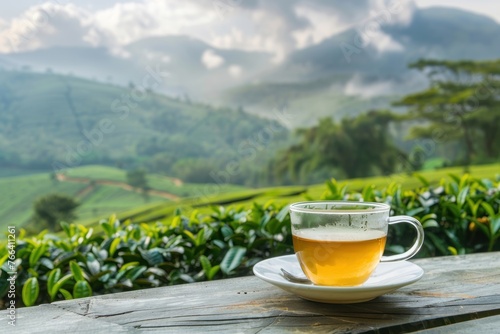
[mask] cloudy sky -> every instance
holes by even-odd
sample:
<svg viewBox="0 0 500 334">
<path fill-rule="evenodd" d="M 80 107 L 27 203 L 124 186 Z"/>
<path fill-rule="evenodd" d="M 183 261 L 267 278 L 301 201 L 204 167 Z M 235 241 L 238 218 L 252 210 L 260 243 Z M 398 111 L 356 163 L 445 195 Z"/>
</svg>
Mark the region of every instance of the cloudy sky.
<svg viewBox="0 0 500 334">
<path fill-rule="evenodd" d="M 345 29 L 362 23 L 386 10 L 393 9 L 390 20 L 392 24 L 405 24 L 410 18 L 415 7 L 448 6 L 469 10 L 491 17 L 500 23 L 500 3 L 496 0 L 397 0 L 393 1 L 379 0 L 360 0 L 352 1 L 330 0 L 146 0 L 139 1 L 93 0 L 79 1 L 57 0 L 39 1 L 17 0 L 1 3 L 0 8 L 0 53 L 18 52 L 53 46 L 104 46 L 119 54 L 121 46 L 145 37 L 173 34 L 191 35 L 217 47 L 264 51 L 274 53 L 277 60 L 282 59 L 289 51 L 311 45 Z"/>
</svg>

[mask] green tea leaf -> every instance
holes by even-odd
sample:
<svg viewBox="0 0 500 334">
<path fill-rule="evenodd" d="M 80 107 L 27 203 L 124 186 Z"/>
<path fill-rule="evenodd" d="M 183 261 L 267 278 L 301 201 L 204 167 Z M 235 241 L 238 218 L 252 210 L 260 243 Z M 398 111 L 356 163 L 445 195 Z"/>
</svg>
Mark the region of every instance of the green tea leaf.
<svg viewBox="0 0 500 334">
<path fill-rule="evenodd" d="M 42 255 L 44 255 L 44 254 L 47 249 L 47 245 L 45 244 L 40 244 L 34 248 L 30 255 L 29 259 L 29 263 L 30 267 L 35 267 L 35 266 Z"/>
<path fill-rule="evenodd" d="M 430 228 L 434 227 L 435 228 L 439 228 L 439 223 L 434 219 L 429 219 L 422 223 L 423 228 Z"/>
<path fill-rule="evenodd" d="M 84 275 L 83 277 L 83 272 L 79 265 L 75 261 L 71 261 L 70 263 L 70 267 L 71 271 L 72 272 L 74 277 L 77 281 L 84 280 L 85 280 Z"/>
<path fill-rule="evenodd" d="M 217 265 L 213 267 L 208 271 L 209 272 L 205 274 L 207 274 L 207 278 L 208 280 L 212 280 L 217 273 L 220 269 L 220 267 L 221 266 Z"/>
<path fill-rule="evenodd" d="M 22 299 L 25 306 L 33 306 L 36 301 L 38 297 L 39 293 L 39 285 L 38 281 L 36 277 L 31 277 L 24 283 L 22 291 Z"/>
<path fill-rule="evenodd" d="M 459 209 L 461 209 L 465 203 L 469 192 L 470 187 L 468 186 L 464 186 L 466 187 L 462 188 L 457 197 L 457 202 Z"/>
<path fill-rule="evenodd" d="M 199 259 L 200 261 L 200 263 L 206 275 L 208 276 L 208 273 L 212 267 L 212 266 L 209 260 L 205 255 L 201 255 Z"/>
<path fill-rule="evenodd" d="M 488 238 L 489 239 L 493 238 L 492 237 L 490 229 L 484 224 L 477 222 L 475 222 L 475 226 L 485 234 Z"/>
<path fill-rule="evenodd" d="M 370 186 L 365 186 L 362 192 L 362 198 L 366 201 L 371 201 L 373 197 L 373 189 L 374 189 L 373 185 L 368 185 Z"/>
<path fill-rule="evenodd" d="M 126 277 L 130 279 L 133 282 L 144 273 L 147 269 L 147 267 L 145 266 L 137 266 L 139 267 L 135 267 L 127 272 Z"/>
<path fill-rule="evenodd" d="M 490 225 L 491 231 L 493 236 L 497 237 L 497 233 L 500 232 L 500 215 L 499 215 L 488 218 L 490 219 Z"/>
<path fill-rule="evenodd" d="M 148 264 L 152 266 L 157 265 L 163 262 L 162 250 L 158 248 L 153 248 L 146 251 L 140 250 L 139 251 L 143 259 L 145 259 L 148 263 Z"/>
<path fill-rule="evenodd" d="M 121 239 L 119 238 L 115 238 L 112 242 L 110 246 L 109 251 L 110 255 L 113 256 L 116 251 L 117 248 L 121 241 Z"/>
<path fill-rule="evenodd" d="M 57 293 L 62 286 L 70 279 L 73 278 L 73 274 L 68 274 L 63 277 L 53 286 L 51 291 L 49 293 L 51 300 L 53 300 L 57 294 Z"/>
<path fill-rule="evenodd" d="M 195 244 L 196 242 L 196 240 L 193 234 L 188 230 L 184 230 L 183 233 L 184 234 L 190 238 L 188 239 L 191 239 Z"/>
<path fill-rule="evenodd" d="M 221 269 L 223 273 L 228 274 L 232 272 L 235 269 L 241 264 L 246 253 L 246 248 L 238 246 L 231 248 L 226 254 L 223 259 L 220 265 L 220 269 Z"/>
<path fill-rule="evenodd" d="M 50 272 L 47 281 L 47 287 L 48 291 L 52 291 L 53 288 L 55 284 L 59 279 L 61 274 L 61 270 L 60 268 L 56 268 Z"/>
<path fill-rule="evenodd" d="M 495 215 L 493 207 L 488 203 L 485 202 L 481 203 L 481 204 L 483 208 L 486 212 L 489 217 L 494 217 Z"/>
<path fill-rule="evenodd" d="M 332 178 L 326 182 L 326 184 L 331 194 L 331 196 L 336 197 L 337 193 L 338 193 L 337 182 L 334 178 Z M 338 199 L 336 198 L 331 198 L 334 199 Z"/>
<path fill-rule="evenodd" d="M 37 277 L 37 279 L 39 275 L 38 274 L 33 268 L 28 268 L 28 273 L 33 277 Z"/>
<path fill-rule="evenodd" d="M 70 292 L 64 289 L 60 289 L 59 292 L 64 296 L 65 300 L 69 300 L 73 299 L 73 298 Z"/>
<path fill-rule="evenodd" d="M 152 267 L 151 267 L 144 273 L 147 275 L 152 274 L 156 276 L 162 277 L 166 277 L 167 275 L 166 271 L 160 268 Z"/>
<path fill-rule="evenodd" d="M 458 255 L 458 253 L 456 249 L 457 248 L 451 247 L 453 246 L 448 246 L 448 249 L 452 255 Z"/>
<path fill-rule="evenodd" d="M 119 272 L 121 272 L 129 270 L 131 268 L 135 267 L 139 265 L 139 262 L 133 261 L 135 262 L 130 262 L 125 264 L 120 268 Z"/>
<path fill-rule="evenodd" d="M 102 229 L 103 229 L 108 237 L 110 237 L 114 234 L 113 229 L 111 226 L 108 222 L 101 222 L 100 224 Z"/>
<path fill-rule="evenodd" d="M 88 253 L 87 255 L 87 259 L 86 264 L 89 271 L 92 276 L 97 275 L 100 271 L 100 263 L 92 253 Z"/>
<path fill-rule="evenodd" d="M 68 223 L 64 222 L 60 222 L 60 225 L 63 230 L 66 234 L 67 236 L 71 238 L 72 237 L 70 227 Z"/>
<path fill-rule="evenodd" d="M 223 227 L 222 225 L 221 231 L 222 235 L 223 235 L 225 240 L 229 239 L 234 233 L 232 229 L 229 226 L 225 225 Z"/>
<path fill-rule="evenodd" d="M 276 218 L 279 222 L 283 222 L 289 213 L 289 206 L 284 206 L 276 216 Z"/>
<path fill-rule="evenodd" d="M 196 236 L 195 245 L 198 246 L 205 244 L 206 240 L 205 239 L 205 229 L 201 229 Z"/>
<path fill-rule="evenodd" d="M 0 267 L 3 266 L 3 265 L 7 260 L 8 259 L 10 254 L 8 253 L 5 254 L 5 255 L 0 258 Z M 7 269 L 4 271 L 8 271 Z"/>
<path fill-rule="evenodd" d="M 49 259 L 45 257 L 41 257 L 38 262 L 39 264 L 44 266 L 48 269 L 50 270 L 54 269 L 54 265 L 52 261 Z"/>
<path fill-rule="evenodd" d="M 476 202 L 469 198 L 466 199 L 466 200 L 471 211 L 473 217 L 475 218 L 477 217 L 477 213 L 478 209 L 481 204 L 482 201 L 480 200 Z"/>
<path fill-rule="evenodd" d="M 84 280 L 78 280 L 74 286 L 73 291 L 73 297 L 75 298 L 79 298 L 88 297 L 92 296 L 92 289 L 88 282 Z"/>
<path fill-rule="evenodd" d="M 469 174 L 464 174 L 460 179 L 459 185 L 459 189 L 463 189 L 467 183 L 467 181 L 468 181 L 470 177 Z"/>
</svg>

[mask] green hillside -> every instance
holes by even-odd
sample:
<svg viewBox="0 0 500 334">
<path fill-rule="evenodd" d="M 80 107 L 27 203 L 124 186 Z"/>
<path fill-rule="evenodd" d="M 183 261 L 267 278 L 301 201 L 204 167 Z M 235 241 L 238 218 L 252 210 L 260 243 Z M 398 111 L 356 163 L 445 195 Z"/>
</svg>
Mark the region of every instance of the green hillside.
<svg viewBox="0 0 500 334">
<path fill-rule="evenodd" d="M 178 209 L 188 215 L 198 212 L 210 212 L 212 206 L 231 204 L 250 208 L 254 202 L 263 204 L 271 200 L 281 204 L 287 204 L 299 201 L 321 199 L 327 187 L 323 184 L 308 186 L 289 186 L 243 190 L 226 193 L 222 193 L 217 191 L 204 193 L 205 196 L 184 199 L 176 202 L 166 202 L 141 206 L 132 209 L 117 213 L 117 217 L 122 221 L 128 219 L 137 222 L 153 222 L 160 221 L 167 222 Z M 394 182 L 402 185 L 403 189 L 413 189 L 422 185 L 421 181 L 413 175 L 401 174 L 396 174 L 385 177 L 373 177 L 345 180 L 339 183 L 347 185 L 350 191 L 360 191 L 367 186 L 373 185 L 377 188 L 382 188 Z M 448 178 L 450 174 L 462 176 L 465 172 L 463 167 L 452 167 L 435 170 L 427 170 L 415 173 L 425 178 L 431 184 L 436 184 L 443 178 Z M 500 163 L 495 164 L 472 166 L 466 171 L 476 178 L 493 178 L 500 177 Z M 94 219 L 80 220 L 83 225 L 93 225 L 97 227 L 98 220 Z"/>
<path fill-rule="evenodd" d="M 65 194 L 74 197 L 81 203 L 76 212 L 79 219 L 84 220 L 96 217 L 105 217 L 114 212 L 122 212 L 143 205 L 176 201 L 182 197 L 197 196 L 205 184 L 186 184 L 161 175 L 151 174 L 147 176 L 148 182 L 151 189 L 147 199 L 141 193 L 126 187 L 126 171 L 115 168 L 102 166 L 86 166 L 69 170 L 64 181 L 52 180 L 50 173 L 39 173 L 28 175 L 0 177 L 0 215 L 2 219 L 0 226 L 14 225 L 19 226 L 26 224 L 32 215 L 33 202 L 41 196 L 53 193 Z M 242 187 L 231 185 L 223 185 L 218 187 L 220 193 L 243 189 Z M 0 176 L 8 173 L 9 169 L 0 168 Z"/>
<path fill-rule="evenodd" d="M 132 84 L 127 88 L 57 74 L 8 71 L 0 71 L 0 165 L 11 168 L 25 168 L 49 170 L 93 164 L 116 165 L 127 167 L 144 166 L 150 170 L 183 178 L 198 177 L 197 181 L 208 180 L 208 173 L 221 167 L 231 160 L 241 158 L 241 145 L 256 138 L 262 130 L 270 127 L 274 129 L 273 139 L 259 157 L 270 156 L 278 146 L 283 145 L 289 132 L 275 121 L 248 114 L 241 110 L 234 110 L 193 103 L 187 98 L 175 99 L 154 93 L 150 88 Z M 149 76 L 147 82 L 154 86 L 155 81 Z"/>
</svg>

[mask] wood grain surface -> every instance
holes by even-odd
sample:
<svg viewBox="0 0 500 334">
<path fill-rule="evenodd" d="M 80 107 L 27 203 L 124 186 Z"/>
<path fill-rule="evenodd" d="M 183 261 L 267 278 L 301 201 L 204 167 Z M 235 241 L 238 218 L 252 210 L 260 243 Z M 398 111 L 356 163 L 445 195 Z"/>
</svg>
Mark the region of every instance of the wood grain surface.
<svg viewBox="0 0 500 334">
<path fill-rule="evenodd" d="M 155 331 L 161 333 L 367 333 L 403 333 L 407 332 L 434 333 L 500 333 L 500 253 L 484 253 L 471 255 L 422 259 L 413 261 L 425 270 L 424 276 L 420 281 L 365 303 L 344 305 L 325 304 L 307 301 L 288 293 L 253 276 L 120 293 L 60 302 L 28 308 L 18 309 L 17 327 L 7 326 L 6 310 L 1 312 L 0 332 L 39 333 L 135 333 Z"/>
</svg>

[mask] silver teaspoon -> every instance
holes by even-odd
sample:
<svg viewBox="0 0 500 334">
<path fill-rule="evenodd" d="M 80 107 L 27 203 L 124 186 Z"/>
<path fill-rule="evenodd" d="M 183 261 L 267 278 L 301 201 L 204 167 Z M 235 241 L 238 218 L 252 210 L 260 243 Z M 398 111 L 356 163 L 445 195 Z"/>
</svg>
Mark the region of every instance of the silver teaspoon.
<svg viewBox="0 0 500 334">
<path fill-rule="evenodd" d="M 308 284 L 312 284 L 312 283 L 309 279 L 301 277 L 298 277 L 294 275 L 282 268 L 281 267 L 281 271 L 282 273 L 284 278 L 291 282 L 297 283 Z"/>
</svg>

